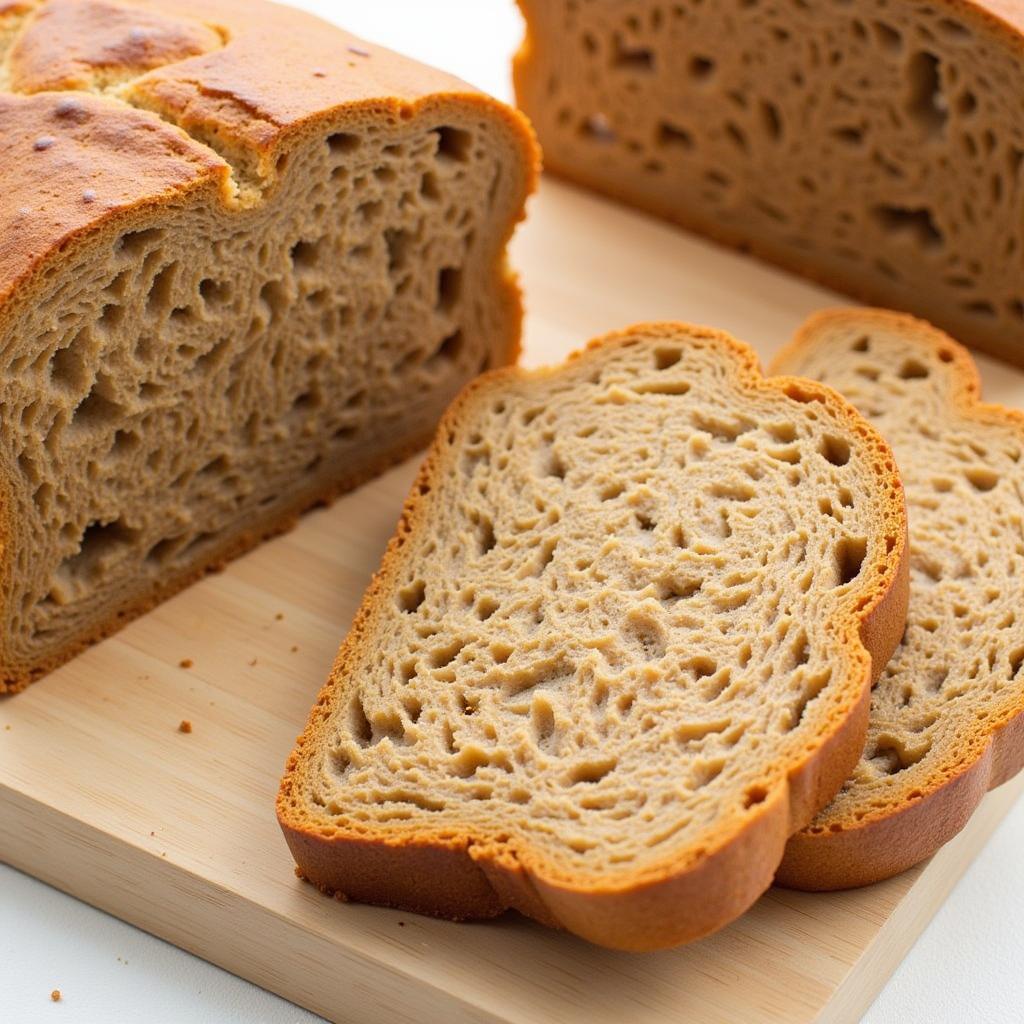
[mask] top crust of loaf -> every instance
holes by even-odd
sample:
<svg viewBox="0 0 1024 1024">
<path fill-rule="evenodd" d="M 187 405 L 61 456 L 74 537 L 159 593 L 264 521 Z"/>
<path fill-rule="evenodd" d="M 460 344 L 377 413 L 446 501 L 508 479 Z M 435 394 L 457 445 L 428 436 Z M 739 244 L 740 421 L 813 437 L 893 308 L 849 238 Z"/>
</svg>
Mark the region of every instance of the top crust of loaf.
<svg viewBox="0 0 1024 1024">
<path fill-rule="evenodd" d="M 400 523 L 287 767 L 278 799 L 279 820 L 303 875 L 322 888 L 354 898 L 458 919 L 496 915 L 511 906 L 545 923 L 566 928 L 596 943 L 631 950 L 662 948 L 694 939 L 726 924 L 745 909 L 767 888 L 787 836 L 802 826 L 837 789 L 862 749 L 870 683 L 899 641 L 906 610 L 905 515 L 901 485 L 886 443 L 834 391 L 812 382 L 791 378 L 763 378 L 752 350 L 719 332 L 675 324 L 648 324 L 599 339 L 564 366 L 529 375 L 516 369 L 492 372 L 468 386 L 447 413 L 407 502 Z M 674 366 L 675 348 L 688 342 L 715 353 L 722 375 L 756 400 L 809 403 L 829 422 L 840 425 L 870 467 L 880 510 L 876 539 L 852 590 L 829 622 L 837 639 L 833 666 L 841 680 L 813 735 L 797 732 L 778 773 L 741 812 L 722 811 L 696 849 L 676 848 L 623 871 L 589 873 L 549 855 L 522 837 L 445 823 L 405 822 L 403 829 L 352 821 L 317 807 L 312 799 L 320 757 L 331 747 L 332 728 L 359 678 L 361 654 L 378 643 L 377 632 L 403 591 L 409 551 L 433 529 L 446 476 L 461 454 L 453 439 L 472 429 L 480 412 L 519 392 L 530 380 L 542 385 L 613 359 L 619 348 L 645 343 L 660 366 L 664 344 L 673 350 L 665 365 Z"/>
<path fill-rule="evenodd" d="M 65 247 L 102 223 L 129 220 L 148 205 L 174 203 L 197 189 L 210 188 L 226 208 L 253 205 L 270 192 L 286 162 L 289 149 L 305 133 L 375 118 L 408 119 L 434 103 L 457 102 L 503 122 L 531 156 L 531 192 L 539 160 L 531 132 L 523 116 L 451 76 L 364 41 L 303 12 L 252 0 L 10 0 L 0 4 L 0 134 L 6 147 L 0 173 L 0 309 L 47 263 L 60 260 Z"/>
<path fill-rule="evenodd" d="M 971 694 L 971 681 L 962 674 L 950 649 L 951 664 L 938 660 L 950 676 L 938 679 L 939 693 L 951 683 L 948 710 L 940 714 L 938 735 L 924 729 L 925 747 L 898 752 L 910 723 L 886 718 L 899 759 L 881 785 L 856 785 L 863 763 L 846 798 L 824 808 L 811 825 L 790 839 L 776 882 L 804 890 L 846 889 L 891 877 L 929 857 L 965 825 L 986 792 L 1024 769 L 1024 687 L 1007 682 L 1002 692 Z M 813 316 L 772 363 L 778 371 L 815 373 L 839 363 L 838 346 L 855 339 L 862 346 L 875 333 L 901 339 L 902 376 L 909 387 L 932 388 L 938 401 L 948 405 L 945 415 L 929 409 L 926 422 L 916 421 L 912 395 L 891 411 L 915 418 L 900 430 L 937 428 L 940 437 L 965 438 L 991 452 L 993 446 L 1007 447 L 1011 472 L 1024 447 L 1024 412 L 982 402 L 978 371 L 970 353 L 942 332 L 914 317 L 881 310 L 835 310 Z M 1018 634 L 993 632 L 985 638 L 1000 649 L 985 675 L 1002 672 L 1008 657 L 1011 677 L 1022 653 Z M 915 522 L 911 508 L 912 571 L 920 572 L 919 558 L 944 559 L 941 540 L 930 542 L 927 532 L 915 543 Z M 902 465 L 909 493 L 930 494 L 927 465 Z M 980 466 L 981 477 L 968 491 L 984 490 L 977 498 L 984 501 L 995 487 L 996 460 Z M 892 680 L 913 688 L 928 687 L 928 681 L 908 672 L 897 654 Z M 1022 496 L 1019 485 L 1001 498 L 1010 516 Z M 1009 607 L 1011 624 L 1016 618 L 1012 594 L 994 609 Z M 913 593 L 907 634 L 918 626 Z M 870 743 L 864 759 L 889 756 Z M 984 525 L 971 519 L 970 528 L 981 531 Z M 879 721 L 874 734 L 886 733 Z M 947 634 L 940 624 L 939 644 Z M 867 366 L 873 356 L 862 356 Z"/>
</svg>

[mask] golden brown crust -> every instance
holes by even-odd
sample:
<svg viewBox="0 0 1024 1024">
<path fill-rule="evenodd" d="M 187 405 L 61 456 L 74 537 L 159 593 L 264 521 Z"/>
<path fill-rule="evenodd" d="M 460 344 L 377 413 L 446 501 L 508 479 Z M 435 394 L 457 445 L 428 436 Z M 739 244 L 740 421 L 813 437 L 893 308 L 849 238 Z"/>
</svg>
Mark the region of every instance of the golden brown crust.
<svg viewBox="0 0 1024 1024">
<path fill-rule="evenodd" d="M 526 195 L 535 189 L 540 156 L 527 121 L 520 114 L 451 76 L 364 41 L 301 11 L 247 0 L 139 0 L 134 4 L 93 3 L 78 11 L 79 0 L 46 0 L 33 8 L 18 3 L 1 12 L 25 16 L 10 55 L 28 63 L 35 46 L 27 46 L 36 23 L 49 19 L 38 45 L 50 56 L 59 51 L 83 73 L 91 53 L 106 71 L 130 72 L 139 62 L 131 17 L 120 18 L 111 29 L 100 16 L 107 5 L 143 13 L 165 27 L 163 47 L 146 59 L 161 65 L 124 85 L 115 98 L 105 99 L 77 91 L 71 96 L 24 96 L 0 90 L 0 134 L 10 157 L 0 164 L 0 308 L 28 276 L 74 241 L 115 215 L 150 204 L 172 202 L 206 179 L 215 180 L 228 204 L 230 166 L 207 146 L 184 133 L 212 134 L 240 145 L 262 167 L 271 168 L 297 132 L 318 128 L 329 122 L 372 115 L 408 118 L 441 97 L 458 100 L 504 122 L 527 156 Z M 206 45 L 195 26 L 212 26 L 225 41 L 221 48 L 182 60 L 173 59 L 180 50 Z M 180 125 L 182 132 L 162 122 L 161 116 Z M 180 26 L 179 39 L 166 26 Z"/>
<path fill-rule="evenodd" d="M 329 722 L 350 663 L 385 601 L 390 601 L 400 567 L 400 552 L 410 533 L 427 528 L 423 498 L 441 477 L 445 437 L 483 392 L 500 389 L 516 368 L 494 371 L 468 385 L 447 411 L 404 507 L 398 528 L 368 589 L 327 682 L 287 764 L 277 801 L 279 822 L 303 876 L 323 890 L 365 902 L 396 906 L 454 919 L 489 917 L 511 907 L 548 925 L 564 927 L 596 943 L 629 951 L 665 948 L 696 939 L 724 925 L 750 906 L 769 885 L 788 836 L 802 827 L 831 799 L 861 754 L 866 733 L 871 681 L 893 652 L 902 630 L 907 600 L 906 516 L 901 485 L 888 444 L 842 399 L 826 386 L 794 378 L 764 378 L 753 350 L 719 331 L 668 324 L 643 324 L 590 343 L 611 346 L 636 335 L 676 334 L 680 330 L 717 341 L 735 359 L 737 376 L 746 388 L 779 392 L 825 404 L 861 436 L 886 491 L 885 522 L 892 541 L 887 563 L 865 566 L 862 579 L 868 580 L 857 611 L 836 626 L 849 654 L 844 694 L 828 731 L 800 757 L 754 813 L 722 823 L 717 842 L 682 861 L 676 857 L 616 881 L 570 878 L 514 838 L 464 834 L 422 835 L 412 842 L 382 832 L 371 837 L 344 832 L 325 817 L 319 819 L 304 803 L 302 787 L 303 754 L 315 750 Z"/>
<path fill-rule="evenodd" d="M 961 760 L 957 770 L 913 796 L 895 808 L 867 809 L 861 821 L 843 820 L 836 830 L 814 831 L 804 829 L 791 837 L 775 880 L 777 884 L 810 891 L 852 888 L 892 877 L 932 855 L 963 828 L 987 791 L 1015 776 L 1024 766 L 1024 694 L 1011 695 L 985 723 L 977 722 L 973 739 L 965 737 Z M 959 385 L 950 400 L 956 414 L 990 423 L 999 421 L 1017 430 L 1024 440 L 1024 412 L 981 402 L 978 370 L 969 353 L 941 331 L 912 316 L 881 310 L 839 310 L 820 312 L 803 325 L 789 345 L 779 352 L 772 365 L 786 365 L 830 319 L 842 321 L 855 314 L 860 322 L 871 318 L 887 330 L 906 330 L 941 351 Z"/>
<path fill-rule="evenodd" d="M 105 0 L 49 0 L 17 37 L 8 55 L 9 84 L 12 91 L 21 93 L 91 89 L 97 75 L 136 76 L 154 68 L 208 52 L 222 46 L 221 36 L 198 21 L 169 17 L 164 14 Z"/>
</svg>

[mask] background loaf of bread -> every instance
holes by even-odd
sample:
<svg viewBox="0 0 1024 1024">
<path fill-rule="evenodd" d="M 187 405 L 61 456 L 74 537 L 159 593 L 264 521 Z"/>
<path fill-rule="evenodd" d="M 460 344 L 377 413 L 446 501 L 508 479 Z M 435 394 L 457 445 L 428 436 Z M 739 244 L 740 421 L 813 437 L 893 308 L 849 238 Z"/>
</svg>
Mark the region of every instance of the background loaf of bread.
<svg viewBox="0 0 1024 1024">
<path fill-rule="evenodd" d="M 0 572 L 0 690 L 16 689 L 200 574 L 292 521 L 301 510 L 359 482 L 425 443 L 445 405 L 470 376 L 516 356 L 521 315 L 518 291 L 505 265 L 505 246 L 536 175 L 536 149 L 523 117 L 459 82 L 284 7 L 240 0 L 19 0 L 0 4 L 0 494 L 4 554 Z"/>
<path fill-rule="evenodd" d="M 1017 99 L 1024 91 L 1024 5 L 1003 0 L 883 0 L 775 2 L 624 0 L 520 0 L 529 29 L 515 66 L 517 93 L 545 148 L 545 165 L 555 172 L 878 305 L 919 312 L 966 342 L 1024 364 L 1024 229 L 1020 213 L 1024 176 L 1024 116 Z"/>
</svg>

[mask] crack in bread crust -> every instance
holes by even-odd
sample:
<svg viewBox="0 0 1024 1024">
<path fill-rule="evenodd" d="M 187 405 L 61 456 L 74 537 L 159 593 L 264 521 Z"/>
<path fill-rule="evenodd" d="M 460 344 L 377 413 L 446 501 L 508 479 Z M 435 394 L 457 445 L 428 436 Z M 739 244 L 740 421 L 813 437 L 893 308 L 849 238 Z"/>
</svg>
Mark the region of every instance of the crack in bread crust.
<svg viewBox="0 0 1024 1024">
<path fill-rule="evenodd" d="M 868 740 L 862 759 L 833 802 L 790 842 L 777 881 L 799 889 L 836 889 L 866 884 L 897 874 L 930 856 L 965 825 L 986 791 L 1014 776 L 1024 764 L 1024 623 L 1020 611 L 1021 578 L 1024 574 L 1024 413 L 981 403 L 977 369 L 967 352 L 941 332 L 920 321 L 888 312 L 867 310 L 826 313 L 813 318 L 774 362 L 775 369 L 819 378 L 844 393 L 891 441 L 904 480 L 910 516 L 911 594 L 906 634 L 873 692 Z"/>
<path fill-rule="evenodd" d="M 887 445 L 836 393 L 805 380 L 762 377 L 752 351 L 717 331 L 653 323 L 608 336 L 554 370 L 493 372 L 468 387 L 443 420 L 400 523 L 287 768 L 277 805 L 282 826 L 303 875 L 326 892 L 458 919 L 494 915 L 509 907 L 617 949 L 653 949 L 697 938 L 737 917 L 767 886 L 786 842 L 835 793 L 862 748 L 871 680 L 899 641 L 906 609 L 905 517 L 901 485 Z"/>
<path fill-rule="evenodd" d="M 235 0 L 43 0 L 0 7 L 0 129 L 9 157 L 0 168 L 0 351 L 4 556 L 0 585 L 0 692 L 17 690 L 197 576 L 292 520 L 300 510 L 356 484 L 420 444 L 466 379 L 517 357 L 522 313 L 518 284 L 507 266 L 505 249 L 536 180 L 538 155 L 527 124 L 516 112 L 455 80 L 289 9 Z"/>
</svg>

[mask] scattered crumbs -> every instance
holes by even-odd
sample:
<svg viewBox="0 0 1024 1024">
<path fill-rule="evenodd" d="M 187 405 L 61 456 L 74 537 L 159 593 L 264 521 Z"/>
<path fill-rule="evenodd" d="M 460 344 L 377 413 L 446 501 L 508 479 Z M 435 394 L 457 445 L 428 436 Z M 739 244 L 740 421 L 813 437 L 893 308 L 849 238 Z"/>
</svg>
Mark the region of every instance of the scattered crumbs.
<svg viewBox="0 0 1024 1024">
<path fill-rule="evenodd" d="M 296 653 L 300 650 L 299 649 L 298 645 L 292 645 L 291 649 L 291 653 Z"/>
<path fill-rule="evenodd" d="M 62 997 L 62 993 L 59 989 L 55 989 L 51 991 L 50 997 L 53 1002 L 57 1002 L 61 1001 Z"/>
<path fill-rule="evenodd" d="M 166 852 L 161 852 L 161 857 L 167 858 L 165 857 L 167 856 Z"/>
<path fill-rule="evenodd" d="M 193 732 L 191 720 L 182 720 L 178 727 L 178 731 L 182 733 L 189 734 Z"/>
<path fill-rule="evenodd" d="M 122 957 L 118 956 L 117 961 L 123 965 L 127 965 L 128 961 Z"/>
<path fill-rule="evenodd" d="M 349 52 L 361 57 L 370 57 L 370 52 L 367 50 L 360 47 L 353 46 L 349 45 L 348 48 Z"/>
<path fill-rule="evenodd" d="M 192 668 L 194 663 L 191 658 L 185 658 L 180 661 L 179 665 L 183 669 L 188 669 Z"/>
<path fill-rule="evenodd" d="M 92 189 L 86 189 L 82 195 L 83 203 L 90 204 L 96 201 L 97 193 Z"/>
<path fill-rule="evenodd" d="M 313 77 L 322 78 L 327 77 L 327 73 L 324 69 L 317 68 L 312 71 Z"/>
<path fill-rule="evenodd" d="M 34 141 L 33 148 L 37 151 L 43 151 L 52 147 L 56 141 L 52 136 L 41 136 Z"/>
<path fill-rule="evenodd" d="M 404 927 L 406 923 L 402 920 L 397 921 L 399 927 Z"/>
<path fill-rule="evenodd" d="M 10 724 L 6 724 L 4 728 L 5 728 L 5 731 L 11 731 L 11 726 Z"/>
<path fill-rule="evenodd" d="M 276 613 L 275 618 L 278 622 L 284 619 L 284 613 L 280 612 Z"/>
<path fill-rule="evenodd" d="M 151 837 L 155 837 L 156 836 L 156 832 L 155 831 L 151 831 L 150 834 Z"/>
<path fill-rule="evenodd" d="M 256 665 L 257 663 L 257 658 L 253 657 L 248 663 L 250 667 Z"/>
</svg>

